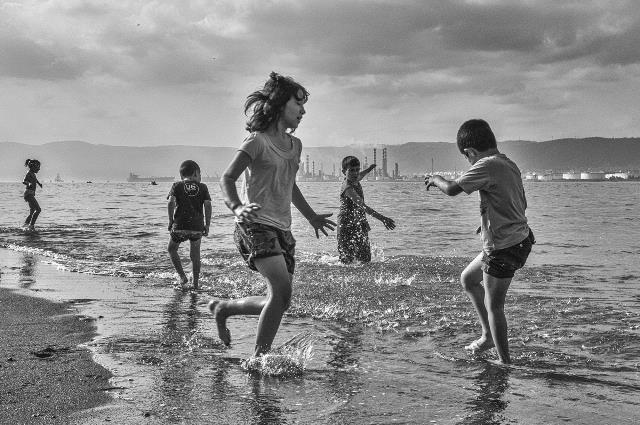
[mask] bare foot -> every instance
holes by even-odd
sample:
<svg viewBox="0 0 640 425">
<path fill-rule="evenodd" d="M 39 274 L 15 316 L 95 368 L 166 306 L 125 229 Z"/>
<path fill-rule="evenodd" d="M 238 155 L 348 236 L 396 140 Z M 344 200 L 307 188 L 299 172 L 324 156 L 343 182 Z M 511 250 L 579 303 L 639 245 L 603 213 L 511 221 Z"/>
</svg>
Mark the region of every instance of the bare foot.
<svg viewBox="0 0 640 425">
<path fill-rule="evenodd" d="M 481 353 L 482 352 L 494 347 L 494 341 L 490 338 L 483 337 L 480 338 L 474 341 L 470 344 L 464 347 L 465 350 L 469 351 L 473 354 Z"/>
<path fill-rule="evenodd" d="M 209 311 L 213 314 L 216 321 L 219 337 L 222 342 L 227 346 L 229 346 L 231 341 L 231 334 L 229 330 L 226 326 L 226 316 L 223 316 L 220 311 L 221 300 L 213 300 L 209 302 L 208 307 Z"/>
<path fill-rule="evenodd" d="M 173 285 L 174 289 L 179 290 L 184 290 L 186 287 L 187 282 L 188 284 L 188 279 L 185 274 L 181 276 L 179 276 L 179 278 Z"/>
</svg>

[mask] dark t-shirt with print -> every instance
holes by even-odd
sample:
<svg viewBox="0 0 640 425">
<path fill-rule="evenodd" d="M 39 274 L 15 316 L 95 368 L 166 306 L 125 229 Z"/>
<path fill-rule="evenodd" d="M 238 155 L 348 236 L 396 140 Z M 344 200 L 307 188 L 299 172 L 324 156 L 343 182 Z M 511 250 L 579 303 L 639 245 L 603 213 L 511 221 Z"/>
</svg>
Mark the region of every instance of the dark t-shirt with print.
<svg viewBox="0 0 640 425">
<path fill-rule="evenodd" d="M 203 207 L 205 201 L 212 201 L 208 189 L 205 184 L 187 180 L 174 183 L 171 188 L 168 197 L 174 196 L 176 200 L 176 207 L 174 213 L 174 225 L 176 230 L 187 230 L 204 231 L 204 216 Z"/>
</svg>

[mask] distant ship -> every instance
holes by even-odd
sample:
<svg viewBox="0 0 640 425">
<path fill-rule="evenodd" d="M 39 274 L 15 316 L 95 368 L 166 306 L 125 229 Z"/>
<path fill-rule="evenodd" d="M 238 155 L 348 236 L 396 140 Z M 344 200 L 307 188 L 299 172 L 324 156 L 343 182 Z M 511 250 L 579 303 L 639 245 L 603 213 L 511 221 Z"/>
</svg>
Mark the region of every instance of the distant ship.
<svg viewBox="0 0 640 425">
<path fill-rule="evenodd" d="M 61 178 L 59 172 L 56 176 L 54 181 L 57 182 L 63 182 L 63 179 Z"/>
<path fill-rule="evenodd" d="M 172 176 L 159 176 L 141 177 L 137 174 L 132 173 L 130 172 L 128 179 L 127 177 L 127 182 L 150 182 L 154 181 L 157 182 L 172 182 L 177 179 Z"/>
</svg>

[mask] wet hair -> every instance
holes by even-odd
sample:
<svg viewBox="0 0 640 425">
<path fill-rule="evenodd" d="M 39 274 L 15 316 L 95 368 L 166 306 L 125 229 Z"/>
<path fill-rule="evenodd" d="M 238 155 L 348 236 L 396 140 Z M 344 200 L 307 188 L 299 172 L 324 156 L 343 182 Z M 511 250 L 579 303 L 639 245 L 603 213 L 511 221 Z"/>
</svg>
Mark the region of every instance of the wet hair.
<svg viewBox="0 0 640 425">
<path fill-rule="evenodd" d="M 192 176 L 197 172 L 195 171 L 200 171 L 200 167 L 199 166 L 195 161 L 191 160 L 186 160 L 181 163 L 180 168 L 180 176 L 184 178 L 184 177 L 188 177 Z"/>
<path fill-rule="evenodd" d="M 345 172 L 347 168 L 352 167 L 360 166 L 360 162 L 358 158 L 354 156 L 347 156 L 343 158 L 342 163 L 342 170 L 343 174 Z"/>
<path fill-rule="evenodd" d="M 273 123 L 278 121 L 285 106 L 292 96 L 299 101 L 306 102 L 309 96 L 309 92 L 305 88 L 290 77 L 283 76 L 275 72 L 271 72 L 269 78 L 262 89 L 254 92 L 248 96 L 244 106 L 246 114 L 249 118 L 246 124 L 246 130 L 251 132 L 267 130 Z"/>
<path fill-rule="evenodd" d="M 39 160 L 33 159 L 27 159 L 25 162 L 25 166 L 32 170 L 40 166 L 41 164 Z"/>
<path fill-rule="evenodd" d="M 485 151 L 497 147 L 496 139 L 488 123 L 481 119 L 472 119 L 463 123 L 457 134 L 457 145 L 461 153 L 464 154 L 464 149 L 469 148 L 474 148 L 479 151 Z"/>
</svg>

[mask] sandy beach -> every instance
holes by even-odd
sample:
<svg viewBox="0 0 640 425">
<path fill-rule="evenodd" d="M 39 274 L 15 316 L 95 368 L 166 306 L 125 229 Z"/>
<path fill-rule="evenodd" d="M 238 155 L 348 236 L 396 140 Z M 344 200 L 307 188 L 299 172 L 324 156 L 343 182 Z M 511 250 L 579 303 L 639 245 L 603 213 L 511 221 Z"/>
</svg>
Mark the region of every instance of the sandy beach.
<svg viewBox="0 0 640 425">
<path fill-rule="evenodd" d="M 0 288 L 0 383 L 0 417 L 3 424 L 69 423 L 73 413 L 108 403 L 111 398 L 105 391 L 110 385 L 108 381 L 111 373 L 93 361 L 91 354 L 86 348 L 80 348 L 79 344 L 89 341 L 94 334 L 95 328 L 91 320 L 74 314 L 74 310 L 69 304 L 52 302 L 42 299 L 19 294 L 10 289 Z M 3 269 L 3 278 L 7 274 Z"/>
<path fill-rule="evenodd" d="M 143 423 L 152 418 L 150 414 L 118 400 L 112 395 L 122 387 L 109 380 L 114 375 L 94 360 L 95 355 L 88 346 L 97 335 L 97 322 L 104 317 L 99 313 L 83 314 L 81 310 L 99 291 L 95 289 L 107 280 L 99 277 L 59 271 L 52 265 L 44 264 L 42 256 L 0 249 L 0 383 L 0 424 L 85 424 L 109 422 L 123 424 Z M 118 296 L 120 292 L 105 288 Z"/>
</svg>

